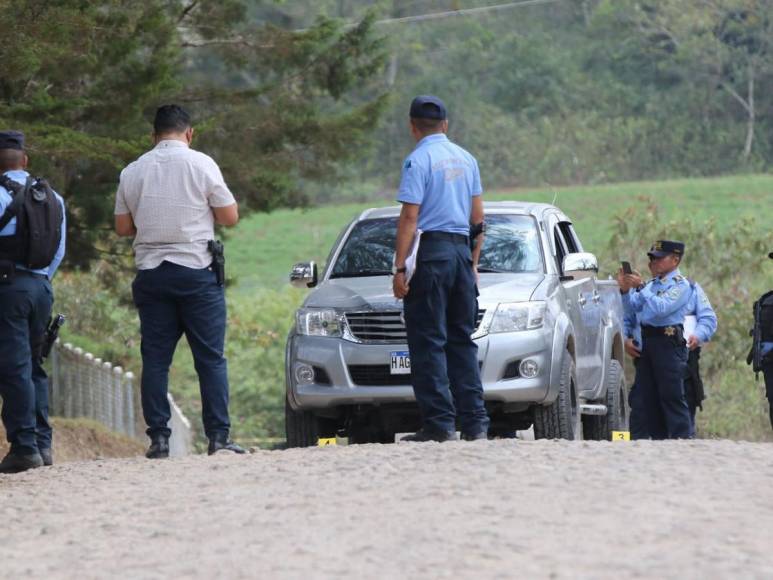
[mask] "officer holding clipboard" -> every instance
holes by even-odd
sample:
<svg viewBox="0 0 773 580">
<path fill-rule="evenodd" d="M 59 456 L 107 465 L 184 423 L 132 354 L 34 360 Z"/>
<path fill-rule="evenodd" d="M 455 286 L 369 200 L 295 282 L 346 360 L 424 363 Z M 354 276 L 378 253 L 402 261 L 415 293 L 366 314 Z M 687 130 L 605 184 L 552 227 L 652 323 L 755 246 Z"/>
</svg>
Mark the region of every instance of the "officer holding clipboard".
<svg viewBox="0 0 773 580">
<path fill-rule="evenodd" d="M 477 263 L 483 241 L 483 220 L 482 189 L 477 161 L 471 154 L 449 141 L 446 135 L 448 126 L 446 106 L 435 96 L 418 96 L 410 106 L 410 132 L 418 144 L 405 161 L 397 200 L 402 203 L 397 234 L 393 291 L 396 298 L 404 300 L 404 311 L 411 362 L 412 384 L 423 425 L 418 433 L 402 438 L 406 441 L 448 441 L 456 438 L 456 421 L 458 416 L 463 440 L 487 439 L 489 420 L 485 409 L 477 355 L 477 346 L 471 338 L 477 314 Z M 408 284 L 406 263 L 418 234 L 417 229 L 421 231 L 413 275 Z M 475 239 L 471 248 L 471 232 Z"/>
</svg>

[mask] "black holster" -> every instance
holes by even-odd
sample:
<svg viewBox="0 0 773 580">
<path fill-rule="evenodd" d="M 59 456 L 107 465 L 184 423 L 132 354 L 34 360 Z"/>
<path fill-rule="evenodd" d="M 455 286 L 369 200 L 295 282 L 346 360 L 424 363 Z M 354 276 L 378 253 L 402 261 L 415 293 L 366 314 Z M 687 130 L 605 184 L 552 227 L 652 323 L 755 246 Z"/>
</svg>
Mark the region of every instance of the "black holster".
<svg viewBox="0 0 773 580">
<path fill-rule="evenodd" d="M 222 242 L 218 240 L 210 240 L 208 243 L 208 250 L 212 253 L 213 257 L 212 267 L 216 275 L 217 284 L 222 287 L 225 282 L 225 267 L 224 246 Z"/>
</svg>

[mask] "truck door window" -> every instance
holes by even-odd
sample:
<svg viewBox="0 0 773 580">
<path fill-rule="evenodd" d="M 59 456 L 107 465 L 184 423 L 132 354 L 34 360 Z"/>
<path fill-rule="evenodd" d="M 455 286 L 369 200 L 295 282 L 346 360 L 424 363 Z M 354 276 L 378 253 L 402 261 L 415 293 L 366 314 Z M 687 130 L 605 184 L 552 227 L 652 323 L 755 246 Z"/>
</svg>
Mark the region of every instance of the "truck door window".
<svg viewBox="0 0 773 580">
<path fill-rule="evenodd" d="M 579 241 L 574 232 L 571 222 L 566 221 L 562 222 L 559 222 L 558 227 L 565 241 L 569 253 L 577 253 L 582 251 Z"/>
<path fill-rule="evenodd" d="M 566 243 L 560 230 L 558 224 L 554 228 L 554 238 L 556 250 L 556 256 L 557 268 L 561 275 L 563 275 L 563 271 L 562 266 L 564 257 L 569 253 L 567 247 Z"/>
</svg>

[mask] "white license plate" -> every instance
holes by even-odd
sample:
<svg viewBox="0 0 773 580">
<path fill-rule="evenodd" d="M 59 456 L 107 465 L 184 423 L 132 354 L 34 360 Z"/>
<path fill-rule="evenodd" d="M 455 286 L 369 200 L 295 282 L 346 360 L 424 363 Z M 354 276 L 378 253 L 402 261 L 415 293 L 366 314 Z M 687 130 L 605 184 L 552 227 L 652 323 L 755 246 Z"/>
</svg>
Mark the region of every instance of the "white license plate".
<svg viewBox="0 0 773 580">
<path fill-rule="evenodd" d="M 391 374 L 410 374 L 410 359 L 408 351 L 392 351 L 390 354 L 390 370 Z"/>
</svg>

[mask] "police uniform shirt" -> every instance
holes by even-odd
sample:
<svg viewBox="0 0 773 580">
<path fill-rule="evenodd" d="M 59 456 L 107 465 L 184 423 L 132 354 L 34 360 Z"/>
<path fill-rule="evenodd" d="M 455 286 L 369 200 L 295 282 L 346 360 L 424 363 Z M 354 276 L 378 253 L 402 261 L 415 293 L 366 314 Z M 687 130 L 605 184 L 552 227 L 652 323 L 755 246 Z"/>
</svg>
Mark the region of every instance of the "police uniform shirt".
<svg viewBox="0 0 773 580">
<path fill-rule="evenodd" d="M 52 279 L 62 260 L 65 254 L 66 222 L 66 217 L 64 203 L 62 198 L 59 194 L 55 192 L 56 198 L 61 205 L 63 218 L 60 242 L 51 264 L 46 268 L 31 271 L 38 274 L 46 275 L 49 280 Z M 4 187 L 0 186 L 0 216 L 2 216 L 8 206 L 13 200 L 12 195 Z M 14 181 L 23 185 L 29 175 L 28 171 L 20 170 L 12 170 L 5 173 L 5 175 Z M 0 236 L 10 236 L 16 234 L 16 217 L 13 217 L 8 223 L 0 232 Z M 16 269 L 29 270 L 22 265 L 16 264 Z"/>
<path fill-rule="evenodd" d="M 451 142 L 444 134 L 433 134 L 421 139 L 404 163 L 397 201 L 412 204 L 420 205 L 417 227 L 423 231 L 440 231 L 465 235 L 469 235 L 470 220 L 472 197 L 481 195 L 482 189 L 478 165 L 476 159 L 467 151 Z"/>
<path fill-rule="evenodd" d="M 702 344 L 710 341 L 717 329 L 717 316 L 711 305 L 707 295 L 698 283 L 691 283 L 692 291 L 688 304 L 686 315 L 693 315 L 697 318 L 696 327 L 693 334 Z"/>
<path fill-rule="evenodd" d="M 651 280 L 640 290 L 632 289 L 622 297 L 624 302 L 628 301 L 631 309 L 637 314 L 640 324 L 659 327 L 682 325 L 688 309 L 688 303 L 692 294 L 691 287 L 687 279 L 682 276 L 677 269 L 662 278 L 655 278 Z"/>
</svg>

